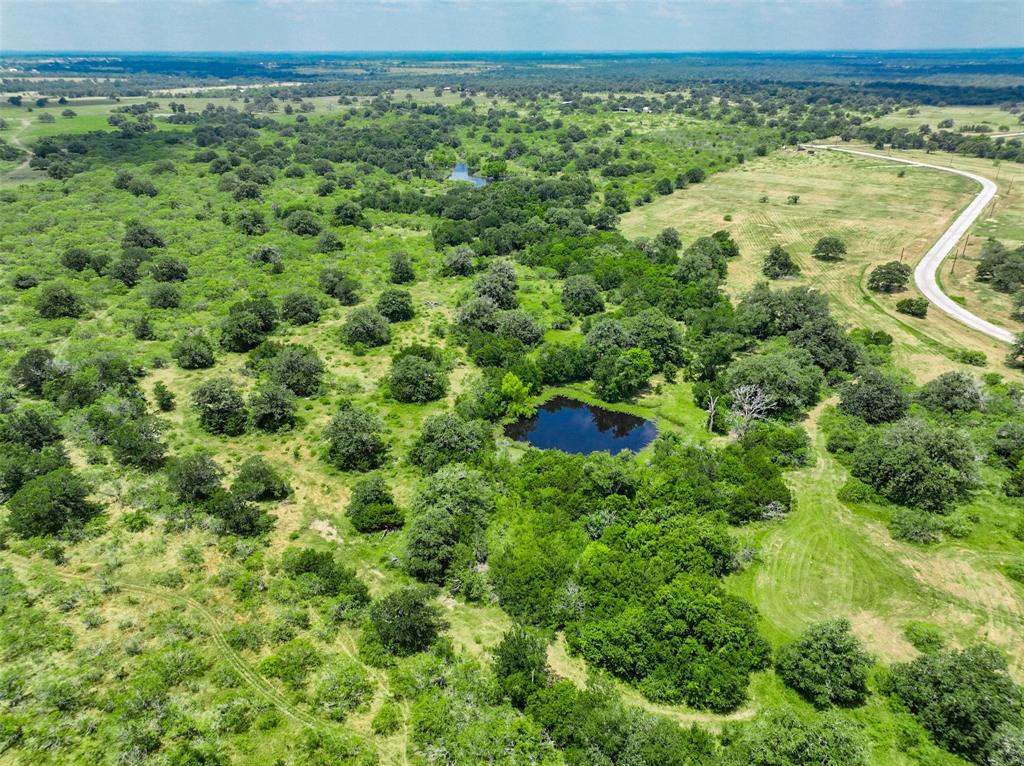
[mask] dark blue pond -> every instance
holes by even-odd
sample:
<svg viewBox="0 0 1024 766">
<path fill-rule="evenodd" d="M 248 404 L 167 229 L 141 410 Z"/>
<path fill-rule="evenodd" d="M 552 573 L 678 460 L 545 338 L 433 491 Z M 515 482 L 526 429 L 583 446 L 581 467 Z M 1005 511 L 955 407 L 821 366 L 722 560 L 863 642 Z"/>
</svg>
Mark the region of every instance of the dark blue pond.
<svg viewBox="0 0 1024 766">
<path fill-rule="evenodd" d="M 448 179 L 454 181 L 464 181 L 473 183 L 474 186 L 481 187 L 489 183 L 485 178 L 473 176 L 469 173 L 467 165 L 463 163 L 457 163 Z"/>
<path fill-rule="evenodd" d="M 583 454 L 604 451 L 614 454 L 624 450 L 638 451 L 648 445 L 657 435 L 655 423 L 633 415 L 604 409 L 562 396 L 556 396 L 541 406 L 533 417 L 520 419 L 506 427 L 505 434 L 516 441 L 523 441 L 540 449 L 557 449 L 568 453 Z"/>
</svg>

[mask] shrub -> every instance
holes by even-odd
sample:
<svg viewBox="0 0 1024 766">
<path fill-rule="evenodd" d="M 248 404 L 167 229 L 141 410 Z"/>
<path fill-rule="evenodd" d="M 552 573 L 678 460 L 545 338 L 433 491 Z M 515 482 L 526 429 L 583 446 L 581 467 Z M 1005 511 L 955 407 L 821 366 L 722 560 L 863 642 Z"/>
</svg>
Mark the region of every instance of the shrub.
<svg viewBox="0 0 1024 766">
<path fill-rule="evenodd" d="M 307 346 L 289 345 L 274 354 L 267 363 L 266 368 L 269 377 L 276 383 L 285 387 L 297 396 L 311 396 L 320 389 L 324 368 L 323 363 L 314 349 Z"/>
<path fill-rule="evenodd" d="M 85 313 L 86 306 L 82 299 L 66 284 L 58 282 L 51 282 L 42 286 L 36 299 L 36 310 L 41 317 L 49 319 L 60 318 L 76 318 Z"/>
<path fill-rule="evenodd" d="M 312 295 L 298 290 L 285 295 L 282 299 L 281 310 L 281 317 L 286 321 L 299 326 L 311 324 L 317 322 L 320 317 L 320 308 L 319 301 Z"/>
<path fill-rule="evenodd" d="M 788 252 L 778 245 L 774 245 L 771 249 L 769 253 L 765 258 L 762 267 L 762 272 L 768 279 L 782 279 L 788 277 L 794 277 L 800 274 L 800 268 L 792 258 Z"/>
<path fill-rule="evenodd" d="M 467 276 L 473 273 L 474 269 L 473 260 L 476 254 L 469 246 L 461 245 L 450 249 L 445 256 L 442 268 L 442 274 L 445 276 Z"/>
<path fill-rule="evenodd" d="M 520 625 L 516 625 L 504 633 L 501 641 L 493 651 L 493 669 L 499 685 L 514 706 L 521 709 L 525 707 L 527 701 L 534 692 L 546 685 L 548 679 L 547 660 L 547 642 L 537 636 L 531 631 Z"/>
<path fill-rule="evenodd" d="M 356 530 L 363 533 L 400 528 L 404 522 L 404 514 L 395 504 L 393 497 L 383 478 L 375 475 L 361 479 L 354 485 L 346 512 Z"/>
<path fill-rule="evenodd" d="M 376 347 L 385 345 L 390 342 L 390 331 L 387 320 L 374 309 L 367 307 L 360 307 L 351 311 L 346 319 L 342 332 L 347 343 L 351 345 L 358 343 L 368 347 Z"/>
<path fill-rule="evenodd" d="M 510 340 L 517 340 L 528 346 L 535 346 L 543 336 L 543 330 L 532 316 L 521 310 L 498 311 L 495 320 L 495 334 L 500 338 Z"/>
<path fill-rule="evenodd" d="M 490 427 L 486 422 L 466 420 L 454 412 L 444 412 L 433 416 L 425 421 L 420 434 L 413 443 L 409 453 L 410 461 L 431 473 L 448 464 L 472 462 L 480 457 L 491 445 Z"/>
<path fill-rule="evenodd" d="M 412 319 L 415 314 L 412 302 L 412 295 L 407 291 L 395 288 L 391 288 L 383 291 L 378 298 L 376 304 L 376 310 L 390 322 L 400 322 Z"/>
<path fill-rule="evenodd" d="M 40 396 L 43 391 L 44 384 L 56 374 L 53 354 L 50 350 L 36 346 L 24 352 L 13 365 L 10 372 L 10 380 L 13 385 L 26 391 L 35 396 Z"/>
<path fill-rule="evenodd" d="M 415 355 L 405 355 L 395 360 L 388 381 L 389 394 L 398 401 L 409 403 L 420 403 L 437 400 L 445 396 L 448 386 L 447 374 L 436 363 Z"/>
<path fill-rule="evenodd" d="M 561 295 L 563 305 L 569 313 L 582 316 L 598 313 L 604 309 L 604 304 L 601 294 L 600 286 L 591 275 L 577 275 L 567 278 L 563 284 Z"/>
<path fill-rule="evenodd" d="M 980 410 L 982 403 L 981 389 L 977 381 L 971 376 L 962 372 L 946 372 L 921 386 L 916 398 L 919 404 L 928 409 L 953 414 Z"/>
<path fill-rule="evenodd" d="M 237 387 L 230 379 L 221 377 L 210 380 L 198 386 L 192 394 L 193 405 L 197 412 L 200 424 L 203 429 L 213 434 L 236 435 L 244 432 L 248 418 L 244 401 Z"/>
<path fill-rule="evenodd" d="M 178 282 L 185 281 L 189 275 L 189 270 L 186 264 L 179 259 L 168 256 L 155 260 L 152 264 L 150 273 L 153 279 L 158 282 Z"/>
<path fill-rule="evenodd" d="M 337 267 L 329 266 L 321 272 L 319 282 L 322 290 L 328 295 L 338 300 L 343 305 L 350 306 L 359 303 L 359 282 L 351 278 Z"/>
<path fill-rule="evenodd" d="M 927 623 L 916 621 L 911 621 L 904 626 L 903 632 L 908 641 L 917 649 L 923 653 L 929 653 L 938 651 L 944 648 L 946 641 L 941 630 L 937 627 Z"/>
<path fill-rule="evenodd" d="M 62 467 L 25 482 L 8 501 L 8 525 L 14 534 L 24 538 L 56 534 L 69 528 L 80 526 L 99 513 L 99 507 L 87 499 L 91 489 L 68 467 Z"/>
<path fill-rule="evenodd" d="M 1006 660 L 995 648 L 987 645 L 975 645 L 962 650 L 938 651 L 923 655 L 909 663 L 896 664 L 892 667 L 889 685 L 891 693 L 905 705 L 937 742 L 951 752 L 977 764 L 984 764 L 999 726 L 1020 721 L 1021 692 L 1009 675 Z"/>
<path fill-rule="evenodd" d="M 288 496 L 291 490 L 287 481 L 263 458 L 259 456 L 252 456 L 244 461 L 240 467 L 231 488 L 232 493 L 253 501 L 282 500 Z"/>
<path fill-rule="evenodd" d="M 923 318 L 927 315 L 929 304 L 928 300 L 924 298 L 905 298 L 897 302 L 896 307 L 897 311 L 901 313 L 919 318 Z"/>
<path fill-rule="evenodd" d="M 867 695 L 867 677 L 872 661 L 859 640 L 852 634 L 850 623 L 844 619 L 811 625 L 798 640 L 780 648 L 775 659 L 776 671 L 785 683 L 819 707 L 831 705 L 850 706 L 862 704 Z"/>
<path fill-rule="evenodd" d="M 151 308 L 162 309 L 168 309 L 177 308 L 180 304 L 181 297 L 177 288 L 172 284 L 167 284 L 161 283 L 154 286 L 150 292 L 148 298 L 148 302 Z"/>
<path fill-rule="evenodd" d="M 82 248 L 73 247 L 66 250 L 61 257 L 61 262 L 63 266 L 73 271 L 78 272 L 82 271 L 90 265 L 91 259 L 90 253 Z"/>
<path fill-rule="evenodd" d="M 202 452 L 195 452 L 172 461 L 167 471 L 168 486 L 179 502 L 195 504 L 206 500 L 213 496 L 221 487 L 222 470 L 209 454 Z"/>
<path fill-rule="evenodd" d="M 403 251 L 397 251 L 390 256 L 389 267 L 389 279 L 394 284 L 405 284 L 415 281 L 415 274 L 409 256 Z"/>
<path fill-rule="evenodd" d="M 499 309 L 514 309 L 518 304 L 518 299 L 516 295 L 517 281 L 514 268 L 509 262 L 502 260 L 495 260 L 484 273 L 480 274 L 474 285 L 474 289 L 478 297 L 490 298 Z"/>
<path fill-rule="evenodd" d="M 322 664 L 322 655 L 313 644 L 305 639 L 294 639 L 280 646 L 277 652 L 263 659 L 258 666 L 261 674 L 280 680 L 295 690 L 301 688 L 306 684 L 310 672 Z"/>
<path fill-rule="evenodd" d="M 832 236 L 826 236 L 819 239 L 812 249 L 812 255 L 817 259 L 827 261 L 834 261 L 841 260 L 846 254 L 847 250 L 845 245 L 839 238 Z"/>
<path fill-rule="evenodd" d="M 371 624 L 384 647 L 394 655 L 407 655 L 426 650 L 435 639 L 443 626 L 440 608 L 430 601 L 434 591 L 423 587 L 405 587 L 392 592 L 375 602 L 370 609 Z"/>
<path fill-rule="evenodd" d="M 261 430 L 273 432 L 293 426 L 296 419 L 296 397 L 289 389 L 275 382 L 267 382 L 260 385 L 250 394 L 248 402 L 249 414 L 253 426 Z"/>
<path fill-rule="evenodd" d="M 212 342 L 200 331 L 188 333 L 177 340 L 172 348 L 171 354 L 182 369 L 203 369 L 212 367 L 214 363 L 214 348 Z"/>
<path fill-rule="evenodd" d="M 910 399 L 903 391 L 898 381 L 884 375 L 872 367 L 861 372 L 857 381 L 845 384 L 840 390 L 840 409 L 844 412 L 861 418 L 869 423 L 875 424 L 894 421 L 903 417 L 909 407 Z"/>
<path fill-rule="evenodd" d="M 324 437 L 328 443 L 326 458 L 329 463 L 342 470 L 368 471 L 381 466 L 387 458 L 389 447 L 384 437 L 384 426 L 380 418 L 371 412 L 346 404 L 332 420 L 325 431 Z"/>
<path fill-rule="evenodd" d="M 892 261 L 873 268 L 869 276 L 867 283 L 869 289 L 878 292 L 892 293 L 905 290 L 913 270 L 909 266 L 897 261 Z"/>
<path fill-rule="evenodd" d="M 890 502 L 934 512 L 943 512 L 966 497 L 976 481 L 975 453 L 971 441 L 960 432 L 914 419 L 907 419 L 883 428 L 876 437 L 862 440 L 853 453 L 852 474 L 873 487 Z"/>
<path fill-rule="evenodd" d="M 760 713 L 748 724 L 739 729 L 729 743 L 721 759 L 713 762 L 721 766 L 868 766 L 869 746 L 863 730 L 859 725 L 831 711 L 808 722 L 788 708 L 782 707 Z"/>
<path fill-rule="evenodd" d="M 321 715 L 329 720 L 343 721 L 349 712 L 365 706 L 373 696 L 374 686 L 369 680 L 361 665 L 355 661 L 347 658 L 338 658 L 328 667 L 316 681 L 312 699 L 312 706 Z"/>
</svg>

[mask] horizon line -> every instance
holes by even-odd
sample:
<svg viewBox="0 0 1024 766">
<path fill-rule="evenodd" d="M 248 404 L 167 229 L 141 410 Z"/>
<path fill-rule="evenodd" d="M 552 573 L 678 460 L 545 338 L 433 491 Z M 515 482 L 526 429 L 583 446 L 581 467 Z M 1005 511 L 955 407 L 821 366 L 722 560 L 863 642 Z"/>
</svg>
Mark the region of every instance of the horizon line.
<svg viewBox="0 0 1024 766">
<path fill-rule="evenodd" d="M 114 55 L 133 54 L 156 55 L 297 55 L 333 55 L 340 56 L 369 55 L 406 55 L 411 54 L 484 55 L 521 54 L 548 55 L 595 55 L 641 54 L 677 55 L 700 54 L 771 54 L 792 53 L 796 54 L 863 53 L 1009 52 L 1024 52 L 1024 46 L 1016 47 L 990 47 L 860 48 L 762 48 L 738 49 L 551 49 L 409 49 L 323 50 L 279 49 L 275 50 L 127 49 L 44 49 L 0 50 L 0 59 L 16 55 Z"/>
</svg>

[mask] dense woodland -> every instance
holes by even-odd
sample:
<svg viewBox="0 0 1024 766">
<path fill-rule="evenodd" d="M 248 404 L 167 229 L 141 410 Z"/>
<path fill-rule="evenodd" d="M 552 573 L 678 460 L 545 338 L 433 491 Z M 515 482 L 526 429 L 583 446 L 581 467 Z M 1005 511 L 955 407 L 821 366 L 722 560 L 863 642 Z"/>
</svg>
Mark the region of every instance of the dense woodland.
<svg viewBox="0 0 1024 766">
<path fill-rule="evenodd" d="M 319 84 L 195 112 L 159 101 L 110 114 L 108 130 L 38 139 L 29 162 L 49 178 L 0 191 L 4 386 L 0 395 L 0 754 L 22 764 L 374 764 L 398 731 L 415 763 L 870 765 L 880 736 L 864 705 L 889 710 L 910 763 L 1024 763 L 1022 697 L 1003 654 L 985 642 L 960 648 L 924 625 L 908 636 L 917 658 L 883 667 L 839 616 L 782 643 L 764 635 L 756 607 L 725 584 L 758 560 L 742 533 L 798 512 L 787 474 L 815 459 L 803 419 L 819 405 L 827 449 L 850 471 L 841 500 L 886 509 L 889 535 L 924 546 L 965 537 L 977 521 L 961 509 L 978 492 L 1012 503 L 1024 494 L 1024 387 L 996 371 L 943 373 L 917 387 L 892 363 L 887 333 L 838 323 L 823 292 L 786 283 L 799 269 L 782 248 L 744 256 L 764 259 L 765 282 L 732 301 L 723 286 L 739 249 L 728 229 L 630 239 L 618 231 L 619 215 L 790 143 L 835 135 L 1020 161 L 1020 141 L 885 132 L 860 125 L 882 96 L 820 98 L 798 86 L 700 85 L 683 94 L 541 97 L 539 89 L 504 107 L 474 96 L 452 107 L 384 95 L 330 118 L 304 106 Z M 648 390 L 678 384 L 699 427 L 666 429 L 642 456 L 511 449 L 500 429 L 558 387 L 573 386 L 606 403 L 627 405 Z M 344 546 L 280 531 L 299 487 L 344 516 Z M 743 711 L 758 678 L 777 676 L 788 701 L 713 729 L 652 712 L 646 702 L 717 714 Z M 504 613 L 511 626 L 479 655 L 455 651 L 449 604 Z M 1021 295 L 1022 253 L 990 242 L 977 277 Z M 674 130 L 641 132 L 621 127 L 616 114 L 647 109 L 680 116 Z M 491 181 L 481 188 L 444 181 L 457 158 Z M 556 644 L 590 673 L 569 679 L 548 661 Z M 846 245 L 823 228 L 814 258 L 841 260 Z M 872 275 L 872 290 L 898 289 L 909 275 L 895 268 Z M 219 603 L 235 615 L 222 633 L 211 615 Z M 161 562 L 138 582 L 138 560 Z M 1024 581 L 1024 558 L 1007 575 Z M 30 579 L 31 561 L 50 574 Z M 1007 363 L 1024 364 L 1020 343 Z"/>
</svg>

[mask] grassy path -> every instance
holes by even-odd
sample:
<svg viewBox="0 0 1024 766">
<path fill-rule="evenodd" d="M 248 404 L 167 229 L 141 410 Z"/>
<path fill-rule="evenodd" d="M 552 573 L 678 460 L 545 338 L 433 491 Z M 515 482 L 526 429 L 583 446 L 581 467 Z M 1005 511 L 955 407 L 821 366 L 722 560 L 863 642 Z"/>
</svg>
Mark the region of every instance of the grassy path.
<svg viewBox="0 0 1024 766">
<path fill-rule="evenodd" d="M 1017 590 L 982 553 L 955 542 L 923 548 L 895 540 L 880 522 L 853 511 L 837 499 L 836 493 L 848 477 L 846 469 L 827 453 L 816 423 L 819 415 L 830 402 L 825 402 L 814 411 L 806 424 L 815 446 L 816 463 L 787 477 L 797 499 L 797 507 L 785 520 L 757 534 L 760 563 L 729 580 L 730 588 L 754 602 L 762 614 L 765 632 L 774 642 L 792 638 L 811 622 L 842 616 L 851 620 L 857 633 L 882 662 L 901 661 L 917 653 L 903 636 L 903 626 L 912 620 L 938 624 L 954 642 L 964 644 L 983 636 L 998 644 L 1013 657 L 1018 676 L 1024 671 L 1024 658 L 1018 637 L 1024 634 L 1024 606 Z"/>
</svg>

